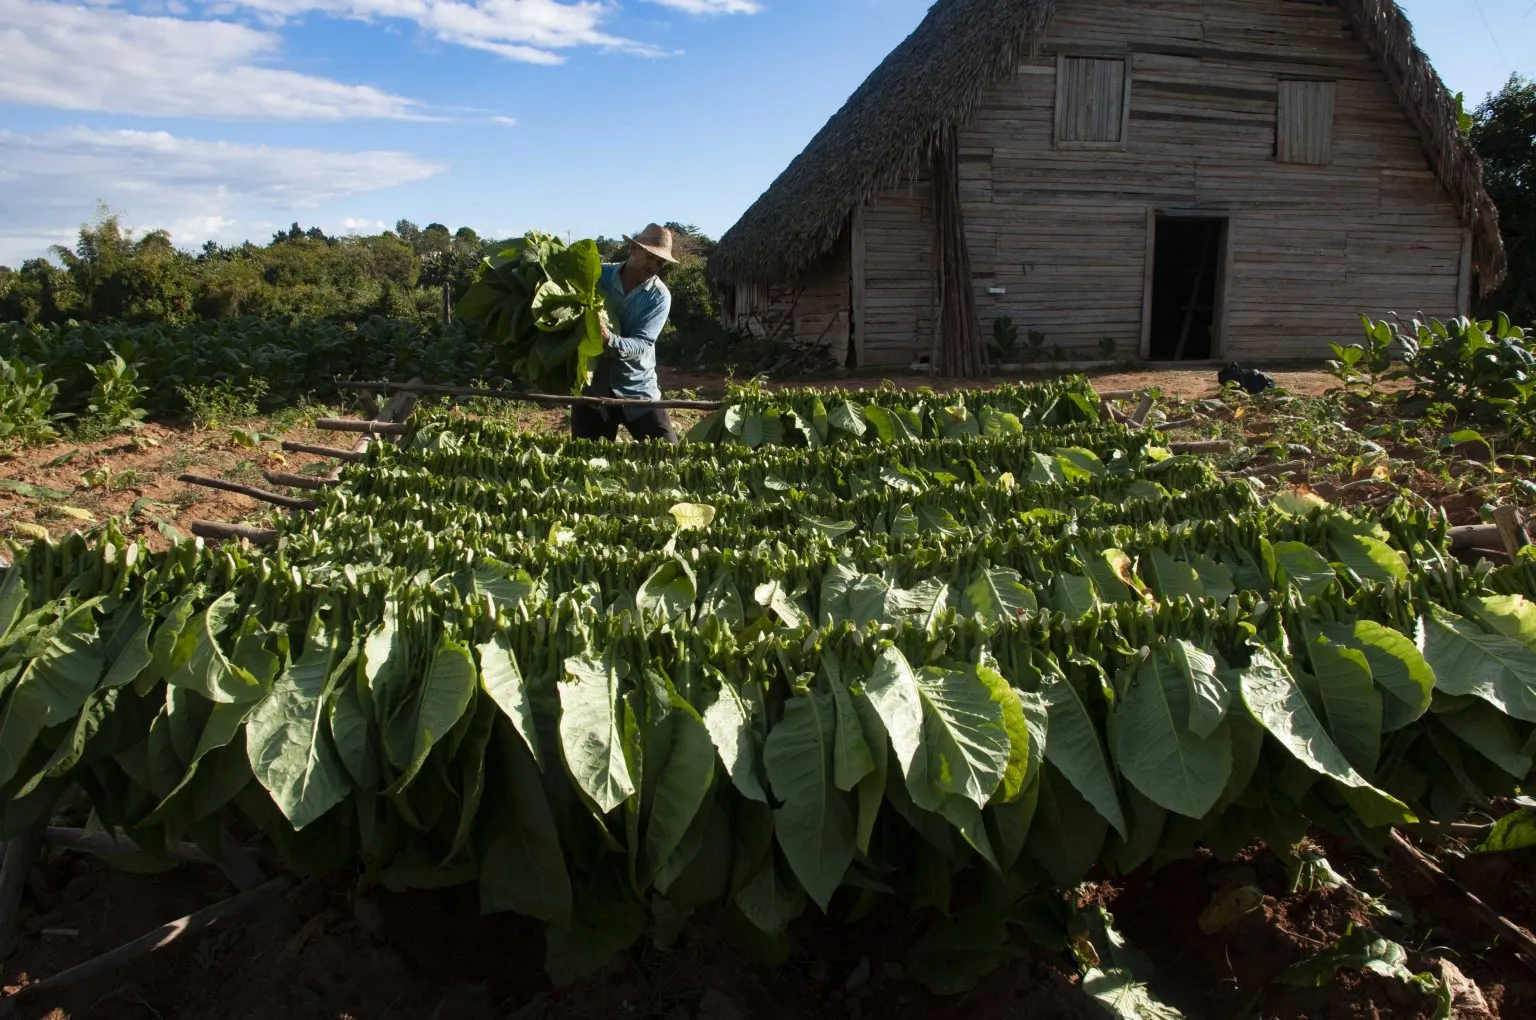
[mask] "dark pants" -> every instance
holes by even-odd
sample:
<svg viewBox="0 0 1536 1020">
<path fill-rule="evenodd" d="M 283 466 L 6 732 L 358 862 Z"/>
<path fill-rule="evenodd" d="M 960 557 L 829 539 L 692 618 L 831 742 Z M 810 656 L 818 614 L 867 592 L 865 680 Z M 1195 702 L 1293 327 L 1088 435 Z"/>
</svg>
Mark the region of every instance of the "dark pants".
<svg viewBox="0 0 1536 1020">
<path fill-rule="evenodd" d="M 678 436 L 665 410 L 658 408 L 645 410 L 632 418 L 626 418 L 624 410 L 606 409 L 577 404 L 571 408 L 571 431 L 574 438 L 616 440 L 621 422 L 636 440 L 660 439 L 673 444 L 678 443 Z"/>
</svg>

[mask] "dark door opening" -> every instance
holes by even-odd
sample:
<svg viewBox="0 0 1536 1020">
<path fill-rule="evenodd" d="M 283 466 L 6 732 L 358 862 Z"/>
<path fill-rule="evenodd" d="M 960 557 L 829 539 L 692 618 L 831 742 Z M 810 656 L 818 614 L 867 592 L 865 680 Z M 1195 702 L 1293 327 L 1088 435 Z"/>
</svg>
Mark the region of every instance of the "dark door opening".
<svg viewBox="0 0 1536 1020">
<path fill-rule="evenodd" d="M 1226 219 L 1157 215 L 1155 227 L 1149 354 L 1150 360 L 1207 360 L 1216 356 L 1216 313 L 1226 237 Z"/>
</svg>

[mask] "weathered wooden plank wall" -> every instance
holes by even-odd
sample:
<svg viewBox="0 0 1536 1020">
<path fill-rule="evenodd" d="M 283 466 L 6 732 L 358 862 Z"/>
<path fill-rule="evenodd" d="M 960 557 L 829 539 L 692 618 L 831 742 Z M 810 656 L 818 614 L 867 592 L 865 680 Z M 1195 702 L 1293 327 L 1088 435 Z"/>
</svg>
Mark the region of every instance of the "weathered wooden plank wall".
<svg viewBox="0 0 1536 1020">
<path fill-rule="evenodd" d="M 984 334 L 999 314 L 1087 356 L 1109 335 L 1123 354 L 1138 354 L 1141 338 L 1149 207 L 1200 209 L 1231 217 L 1223 357 L 1320 356 L 1329 341 L 1356 341 L 1359 312 L 1456 314 L 1464 232 L 1422 154 L 1419 140 L 1363 45 L 1331 6 L 1284 0 L 1060 0 L 1043 52 L 994 85 L 961 134 L 964 201 Z M 1125 53 L 1133 72 L 1126 149 L 1065 150 L 1054 147 L 1058 59 L 1063 55 Z M 1281 79 L 1334 81 L 1332 88 L 1296 87 L 1301 116 L 1331 98 L 1335 109 L 1331 137 L 1302 133 L 1297 157 L 1328 153 L 1324 166 L 1276 161 Z M 1005 296 L 988 295 L 988 286 L 1006 287 Z"/>
</svg>

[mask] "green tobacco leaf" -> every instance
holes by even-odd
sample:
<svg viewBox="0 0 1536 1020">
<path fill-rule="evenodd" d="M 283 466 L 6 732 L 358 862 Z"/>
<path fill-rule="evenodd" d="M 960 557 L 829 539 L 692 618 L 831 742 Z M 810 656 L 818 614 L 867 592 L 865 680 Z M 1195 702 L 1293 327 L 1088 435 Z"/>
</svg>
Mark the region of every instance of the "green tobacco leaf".
<svg viewBox="0 0 1536 1020">
<path fill-rule="evenodd" d="M 757 753 L 751 722 L 751 711 L 738 689 L 722 676 L 716 698 L 705 710 L 702 718 L 720 759 L 738 792 L 752 800 L 767 803 L 768 799 L 759 779 L 757 768 Z"/>
<path fill-rule="evenodd" d="M 703 719 L 667 682 L 660 689 L 652 688 L 652 699 L 667 698 L 671 706 L 664 723 L 670 731 L 664 754 L 646 764 L 649 805 L 644 841 L 644 858 L 649 864 L 641 876 L 642 883 L 649 884 L 682 841 L 700 810 L 711 787 L 715 768 L 715 750 Z"/>
<path fill-rule="evenodd" d="M 1072 621 L 1078 620 L 1098 607 L 1098 603 L 1092 583 L 1087 577 L 1063 572 L 1054 575 L 1052 591 L 1052 607 L 1062 612 Z"/>
<path fill-rule="evenodd" d="M 329 738 L 324 693 L 334 662 L 342 652 L 336 636 L 317 615 L 312 622 L 300 656 L 278 677 L 270 693 L 257 704 L 246 725 L 246 748 L 252 772 L 296 831 L 315 821 L 346 797 L 350 788 L 346 771 Z"/>
<path fill-rule="evenodd" d="M 1368 661 L 1362 652 L 1332 643 L 1320 634 L 1308 646 L 1330 734 L 1345 756 L 1357 769 L 1368 775 L 1374 773 L 1380 750 L 1383 714 L 1383 698 L 1373 679 Z"/>
<path fill-rule="evenodd" d="M 1330 547 L 1340 563 L 1363 580 L 1384 583 L 1406 580 L 1408 576 L 1408 568 L 1401 554 L 1379 539 L 1357 534 L 1335 534 L 1330 539 Z"/>
<path fill-rule="evenodd" d="M 1038 611 L 1039 605 L 1033 591 L 1023 583 L 1019 572 L 1010 568 L 982 567 L 964 591 L 964 611 L 976 617 L 984 623 L 996 623 L 1013 619 L 1025 613 Z"/>
<path fill-rule="evenodd" d="M 1306 987 L 1321 987 L 1330 982 L 1340 969 L 1363 970 L 1408 982 L 1416 980 L 1414 974 L 1407 966 L 1407 952 L 1400 944 L 1384 938 L 1365 928 L 1358 928 L 1351 922 L 1344 935 L 1334 945 L 1282 971 L 1275 979 L 1281 983 Z"/>
<path fill-rule="evenodd" d="M 873 756 L 854 706 L 852 695 L 839 676 L 833 675 L 830 680 L 835 709 L 834 778 L 837 789 L 850 792 L 866 776 L 874 770 Z"/>
<path fill-rule="evenodd" d="M 922 748 L 907 776 L 909 790 L 919 807 L 927 807 L 919 791 L 962 797 L 978 807 L 984 807 L 1000 784 L 1011 757 L 1002 705 L 993 700 L 987 685 L 971 670 L 945 669 L 924 666 L 916 678 L 924 718 Z"/>
<path fill-rule="evenodd" d="M 1284 575 L 1281 581 L 1291 583 L 1306 599 L 1314 599 L 1326 592 L 1338 579 L 1332 566 L 1324 556 L 1305 543 L 1292 541 L 1279 541 L 1272 544 L 1276 560 Z"/>
<path fill-rule="evenodd" d="M 1009 749 L 1007 764 L 994 803 L 1010 803 L 1022 795 L 1031 775 L 1031 763 L 1039 752 L 1032 745 L 1029 723 L 1021 696 L 993 666 L 985 662 L 977 667 L 977 676 L 985 685 L 991 698 L 1000 708 Z"/>
<path fill-rule="evenodd" d="M 97 686 L 104 669 L 99 633 L 87 608 L 71 614 L 54 633 L 48 636 L 40 654 L 24 667 L 0 714 L 0 784 L 7 783 L 15 776 L 28 752 L 44 729 L 73 721 Z"/>
<path fill-rule="evenodd" d="M 262 698 L 266 692 L 256 677 L 230 661 L 219 647 L 218 636 L 228 627 L 231 616 L 240 612 L 236 594 L 231 591 L 221 596 L 188 623 L 194 634 L 194 640 L 189 657 L 180 666 L 167 673 L 165 680 L 216 702 L 239 703 L 253 702 Z"/>
<path fill-rule="evenodd" d="M 1167 645 L 1175 667 L 1187 685 L 1189 693 L 1189 729 L 1196 737 L 1209 737 L 1225 718 L 1231 698 L 1231 690 L 1218 672 L 1216 660 L 1187 640 L 1175 639 Z"/>
<path fill-rule="evenodd" d="M 1190 557 L 1190 562 L 1198 574 L 1206 595 L 1218 604 L 1225 603 L 1235 591 L 1235 581 L 1229 568 L 1208 557 L 1196 554 Z"/>
<path fill-rule="evenodd" d="M 1229 730 L 1216 727 L 1209 736 L 1199 737 L 1190 729 L 1191 687 L 1178 671 L 1155 655 L 1143 663 L 1125 696 L 1115 708 L 1113 734 L 1116 764 L 1129 782 L 1155 803 L 1191 818 L 1203 818 L 1225 790 L 1232 768 L 1232 751 Z"/>
<path fill-rule="evenodd" d="M 612 811 L 636 792 L 623 751 L 619 713 L 619 678 L 613 663 L 584 655 L 566 659 L 564 665 L 565 679 L 558 684 L 561 709 L 559 724 L 562 752 L 568 770 L 578 786 L 591 800 L 601 815 Z"/>
<path fill-rule="evenodd" d="M 641 612 L 667 620 L 677 619 L 692 610 L 697 596 L 697 583 L 693 572 L 682 559 L 670 558 L 656 568 L 641 586 L 635 597 L 636 605 Z"/>
<path fill-rule="evenodd" d="M 1373 621 L 1362 620 L 1352 624 L 1329 624 L 1322 629 L 1334 643 L 1357 649 L 1363 653 L 1375 682 L 1384 693 L 1382 727 L 1383 732 L 1393 732 L 1419 719 L 1429 708 L 1435 683 L 1435 673 L 1414 641 L 1406 635 Z"/>
<path fill-rule="evenodd" d="M 816 694 L 792 697 L 785 706 L 783 717 L 768 735 L 763 757 L 774 795 L 784 805 L 774 812 L 776 837 L 792 870 L 813 899 L 824 911 L 853 859 L 855 847 L 855 823 L 847 795 L 837 790 L 834 780 L 835 709 L 831 695 Z"/>
<path fill-rule="evenodd" d="M 1498 819 L 1483 840 L 1474 848 L 1477 853 L 1490 853 L 1514 851 L 1536 846 L 1536 809 L 1521 808 Z"/>
<path fill-rule="evenodd" d="M 1285 665 L 1266 648 L 1254 648 L 1251 664 L 1239 674 L 1242 697 L 1250 712 L 1296 759 L 1312 771 L 1327 776 L 1340 784 L 1342 793 L 1367 826 L 1374 827 L 1417 820 L 1407 806 L 1390 795 L 1375 788 L 1351 766 L 1311 709 L 1303 693 Z"/>
<path fill-rule="evenodd" d="M 1147 581 L 1157 596 L 1162 599 L 1191 598 L 1198 601 L 1206 595 L 1205 589 L 1195 568 L 1187 563 L 1175 560 L 1160 548 L 1154 548 L 1150 556 L 1142 560 L 1142 569 Z"/>
<path fill-rule="evenodd" d="M 1104 1006 L 1115 1020 L 1184 1020 L 1184 1015 L 1177 1009 L 1157 999 L 1146 982 L 1140 979 L 1128 968 L 1090 968 L 1082 978 L 1082 991 Z"/>
<path fill-rule="evenodd" d="M 1424 655 L 1435 675 L 1437 688 L 1449 695 L 1473 695 L 1486 701 L 1505 714 L 1527 722 L 1536 722 L 1536 650 L 1502 634 L 1488 634 L 1471 622 L 1436 608 L 1424 621 Z"/>
<path fill-rule="evenodd" d="M 498 631 L 490 640 L 477 647 L 481 687 L 513 725 L 515 730 L 525 743 L 537 764 L 542 768 L 543 760 L 526 682 L 516 660 L 510 631 Z"/>
<path fill-rule="evenodd" d="M 413 714 L 409 717 L 412 747 L 409 765 L 386 792 L 393 794 L 403 791 L 412 783 L 432 750 L 466 714 L 478 687 L 477 672 L 468 647 L 449 638 L 445 631 L 429 664 Z"/>
<path fill-rule="evenodd" d="M 1480 699 L 1471 698 L 1462 710 L 1438 714 L 1434 717 L 1476 752 L 1518 780 L 1525 780 L 1531 771 L 1533 762 L 1532 755 L 1524 750 L 1521 739 L 1507 716 Z"/>
<path fill-rule="evenodd" d="M 510 910 L 548 922 L 560 922 L 569 918 L 572 907 L 572 889 L 555 821 L 539 776 L 539 769 L 522 741 L 504 727 L 500 727 L 492 746 L 498 766 L 487 794 L 491 801 L 485 814 L 479 881 L 480 908 L 483 913 Z"/>
<path fill-rule="evenodd" d="M 1495 631 L 1531 647 L 1536 647 L 1536 606 L 1521 595 L 1483 596 L 1475 599 L 1474 610 L 1479 620 Z"/>
<path fill-rule="evenodd" d="M 1068 678 L 1053 670 L 1042 690 L 1049 715 L 1049 740 L 1045 747 L 1045 757 L 1115 829 L 1124 838 L 1128 829 L 1104 746 L 1092 717 L 1082 696 Z"/>
</svg>

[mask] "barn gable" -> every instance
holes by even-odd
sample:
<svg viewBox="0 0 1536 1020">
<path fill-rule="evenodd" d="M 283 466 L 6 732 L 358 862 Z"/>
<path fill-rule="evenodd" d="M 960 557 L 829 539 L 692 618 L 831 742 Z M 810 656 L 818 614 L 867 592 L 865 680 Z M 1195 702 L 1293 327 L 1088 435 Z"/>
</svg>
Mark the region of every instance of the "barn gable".
<svg viewBox="0 0 1536 1020">
<path fill-rule="evenodd" d="M 1106 279 L 1120 307 L 1089 313 L 1059 338 L 1071 348 L 1110 334 L 1123 354 L 1143 350 L 1148 319 L 1156 214 L 1213 211 L 1239 222 L 1167 225 L 1161 234 L 1170 245 L 1181 232 L 1235 264 L 1209 268 L 1295 288 L 1302 297 L 1375 303 L 1403 289 L 1386 268 L 1408 232 L 1421 227 L 1430 249 L 1409 272 L 1443 274 L 1446 245 L 1477 274 L 1485 291 L 1502 280 L 1505 259 L 1494 207 L 1481 186 L 1481 166 L 1457 127 L 1454 101 L 1412 39 L 1406 18 L 1392 0 L 1128 0 L 940 0 L 721 241 L 709 270 L 720 283 L 789 281 L 816 275 L 836 252 L 853 252 L 850 287 L 864 297 L 852 327 L 861 362 L 899 361 L 901 333 L 919 336 L 972 298 L 983 320 L 1000 309 L 1037 322 L 1023 295 L 1103 297 Z M 932 241 L 934 199 L 957 195 L 970 261 L 950 263 Z M 1263 326 L 1236 292 L 1224 310 L 1236 334 Z M 961 298 L 933 294 L 959 266 L 976 282 Z M 1332 207 L 1331 222 L 1308 212 Z M 936 197 L 929 176 L 946 180 Z"/>
</svg>

